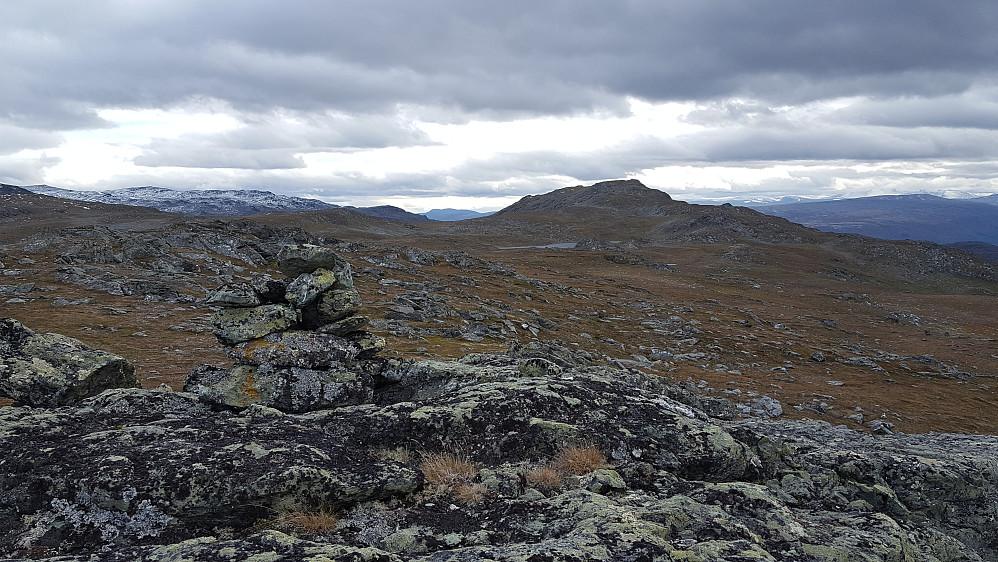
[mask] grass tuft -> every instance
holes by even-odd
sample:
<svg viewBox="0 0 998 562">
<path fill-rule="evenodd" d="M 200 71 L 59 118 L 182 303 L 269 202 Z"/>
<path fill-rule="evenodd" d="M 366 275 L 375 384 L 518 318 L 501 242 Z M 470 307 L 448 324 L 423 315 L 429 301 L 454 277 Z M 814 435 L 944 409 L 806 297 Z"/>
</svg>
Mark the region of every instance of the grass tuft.
<svg viewBox="0 0 998 562">
<path fill-rule="evenodd" d="M 488 490 L 483 484 L 477 483 L 463 483 L 458 485 L 454 489 L 454 499 L 462 503 L 470 505 L 475 505 L 483 502 L 487 494 Z"/>
<path fill-rule="evenodd" d="M 559 470 L 549 465 L 543 465 L 527 472 L 526 477 L 527 482 L 541 489 L 554 489 L 558 488 L 563 484 L 564 476 Z"/>
<path fill-rule="evenodd" d="M 294 510 L 281 514 L 278 518 L 279 522 L 303 533 L 311 535 L 318 535 L 325 534 L 335 529 L 339 523 L 338 517 L 334 514 L 324 509 L 314 511 Z"/>
<path fill-rule="evenodd" d="M 478 475 L 478 469 L 466 457 L 453 453 L 432 453 L 424 456 L 420 468 L 427 482 L 432 485 L 445 488 L 454 488 L 461 484 L 468 484 Z"/>
<path fill-rule="evenodd" d="M 591 444 L 584 446 L 569 446 L 561 449 L 551 463 L 551 467 L 564 474 L 577 476 L 587 474 L 596 470 L 610 467 L 606 458 L 600 450 Z"/>
</svg>

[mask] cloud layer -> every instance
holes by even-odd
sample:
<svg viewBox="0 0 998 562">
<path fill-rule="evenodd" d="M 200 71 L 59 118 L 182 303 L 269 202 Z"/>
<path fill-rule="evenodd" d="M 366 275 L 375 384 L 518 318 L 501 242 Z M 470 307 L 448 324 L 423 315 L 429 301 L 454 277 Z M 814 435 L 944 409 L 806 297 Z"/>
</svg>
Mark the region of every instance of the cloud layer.
<svg viewBox="0 0 998 562">
<path fill-rule="evenodd" d="M 76 4 L 53 0 L 8 0 L 0 24 L 0 179 L 8 183 L 59 182 L 63 187 L 107 188 L 139 182 L 178 187 L 258 187 L 360 204 L 402 197 L 511 197 L 575 182 L 630 176 L 700 197 L 777 195 L 794 188 L 811 195 L 906 190 L 998 192 L 998 4 L 986 1 L 827 2 L 710 0 L 609 2 L 591 0 L 483 3 L 460 0 L 399 1 L 107 0 Z M 702 185 L 685 185 L 693 168 L 701 170 Z"/>
</svg>

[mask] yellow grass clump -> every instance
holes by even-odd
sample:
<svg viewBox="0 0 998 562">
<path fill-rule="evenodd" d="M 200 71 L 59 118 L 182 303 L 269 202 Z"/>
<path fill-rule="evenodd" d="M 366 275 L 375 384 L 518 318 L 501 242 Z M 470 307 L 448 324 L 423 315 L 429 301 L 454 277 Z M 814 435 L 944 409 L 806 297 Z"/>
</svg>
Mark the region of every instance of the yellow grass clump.
<svg viewBox="0 0 998 562">
<path fill-rule="evenodd" d="M 552 468 L 566 475 L 584 475 L 599 469 L 610 467 L 605 456 L 599 449 L 592 445 L 570 446 L 562 448 L 550 464 Z"/>
<path fill-rule="evenodd" d="M 442 488 L 454 488 L 460 484 L 470 483 L 478 474 L 478 469 L 466 457 L 453 453 L 432 453 L 424 456 L 420 469 L 428 483 Z"/>
<path fill-rule="evenodd" d="M 315 535 L 319 535 L 327 533 L 335 529 L 339 522 L 338 517 L 334 514 L 324 509 L 320 509 L 315 511 L 295 510 L 284 513 L 279 516 L 279 521 L 284 524 L 306 534 Z"/>
</svg>

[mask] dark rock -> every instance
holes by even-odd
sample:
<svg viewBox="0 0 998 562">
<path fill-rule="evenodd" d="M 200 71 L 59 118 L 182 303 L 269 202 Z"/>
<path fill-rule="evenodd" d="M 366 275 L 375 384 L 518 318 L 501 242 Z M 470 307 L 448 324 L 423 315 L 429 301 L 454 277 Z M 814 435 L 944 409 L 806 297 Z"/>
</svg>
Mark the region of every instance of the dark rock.
<svg viewBox="0 0 998 562">
<path fill-rule="evenodd" d="M 350 317 L 358 312 L 360 308 L 360 300 L 358 292 L 354 287 L 347 289 L 335 289 L 324 292 L 313 302 L 302 309 L 302 320 L 305 327 L 309 329 L 316 329 L 322 326 L 335 323 Z"/>
<path fill-rule="evenodd" d="M 73 404 L 111 388 L 138 387 L 133 366 L 117 355 L 93 349 L 77 340 L 57 334 L 38 334 L 26 328 L 14 319 L 4 318 L 0 320 L 0 395 L 34 406 L 52 407 Z"/>
<path fill-rule="evenodd" d="M 480 560 L 484 559 L 641 560 L 993 560 L 998 533 L 991 520 L 998 495 L 998 438 L 950 435 L 868 435 L 819 422 L 757 419 L 725 422 L 705 416 L 692 398 L 659 377 L 607 367 L 582 366 L 536 369 L 560 363 L 535 351 L 536 357 L 473 353 L 456 362 L 424 361 L 407 366 L 374 359 L 349 373 L 380 372 L 383 380 L 371 402 L 306 413 L 283 413 L 257 400 L 232 411 L 207 412 L 204 395 L 115 389 L 75 407 L 46 412 L 24 408 L 0 408 L 0 439 L 6 453 L 0 465 L 0 556 L 20 556 L 44 546 L 64 561 L 210 559 L 263 557 L 280 560 Z M 460 451 L 476 464 L 477 500 L 458 500 L 455 492 L 426 485 L 411 451 Z M 233 370 L 256 370 L 243 381 L 260 391 L 259 378 L 283 378 L 287 385 L 269 395 L 270 402 L 290 411 L 329 392 L 329 371 L 243 365 Z M 610 468 L 599 462 L 540 492 L 524 474 L 555 457 L 569 444 L 589 444 L 613 460 Z M 274 512 L 336 510 L 341 523 L 315 542 L 261 529 L 281 522 Z M 203 368 L 188 381 L 198 378 L 216 388 L 223 370 Z M 297 395 L 291 387 L 311 377 L 316 391 Z"/>
<path fill-rule="evenodd" d="M 288 277 L 295 278 L 302 274 L 311 273 L 318 269 L 324 269 L 336 272 L 348 265 L 332 250 L 325 247 L 309 244 L 291 245 L 282 247 L 277 256 L 278 262 L 278 269 Z"/>
<path fill-rule="evenodd" d="M 349 317 L 327 324 L 321 325 L 315 330 L 320 333 L 341 336 L 346 336 L 357 332 L 365 327 L 370 320 L 364 316 L 349 316 Z"/>
<path fill-rule="evenodd" d="M 269 304 L 287 304 L 285 297 L 288 285 L 292 280 L 287 278 L 275 279 L 268 276 L 255 277 L 252 282 L 252 286 L 255 291 L 263 302 Z"/>
<path fill-rule="evenodd" d="M 285 299 L 298 308 L 302 308 L 316 300 L 323 293 L 333 289 L 357 291 L 353 288 L 352 276 L 349 265 L 345 265 L 337 271 L 332 271 L 320 268 L 310 273 L 304 273 L 288 284 Z"/>
</svg>

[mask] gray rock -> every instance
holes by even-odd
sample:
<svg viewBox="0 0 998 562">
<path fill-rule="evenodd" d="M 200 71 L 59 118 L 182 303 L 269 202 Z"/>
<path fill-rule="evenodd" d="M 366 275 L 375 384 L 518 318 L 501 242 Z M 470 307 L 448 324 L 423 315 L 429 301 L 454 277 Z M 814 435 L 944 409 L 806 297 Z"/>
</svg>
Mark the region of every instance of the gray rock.
<svg viewBox="0 0 998 562">
<path fill-rule="evenodd" d="M 185 380 L 184 391 L 196 393 L 203 402 L 214 407 L 241 409 L 256 405 L 272 408 L 284 412 L 298 413 L 339 407 L 370 402 L 373 393 L 362 376 L 344 369 L 319 370 L 296 367 L 281 367 L 266 365 L 239 365 L 221 373 L 201 371 Z M 210 385 L 202 384 L 209 381 Z"/>
<path fill-rule="evenodd" d="M 608 367 L 563 365 L 561 373 L 521 373 L 516 355 L 472 354 L 457 362 L 431 361 L 386 370 L 373 401 L 303 413 L 280 413 L 260 398 L 290 411 L 330 393 L 330 371 L 240 366 L 249 404 L 208 413 L 203 395 L 114 389 L 75 407 L 46 412 L 28 408 L 0 408 L 0 441 L 6 451 L 0 466 L 0 556 L 22 558 L 29 548 L 49 547 L 46 555 L 64 562 L 197 559 L 352 560 L 702 560 L 995 560 L 998 535 L 991 518 L 998 498 L 998 438 L 956 435 L 870 435 L 819 422 L 759 418 L 724 422 L 704 415 L 691 397 L 659 377 Z M 543 489 L 524 490 L 531 468 L 561 458 L 567 444 L 590 445 L 615 463 L 606 469 L 600 459 Z M 430 485 L 419 473 L 420 456 L 457 451 L 469 459 L 477 473 L 471 486 L 461 491 Z M 340 524 L 324 533 L 293 529 L 281 514 L 321 510 L 336 510 Z M 237 383 L 230 370 L 203 368 L 188 380 L 210 389 L 225 380 Z M 284 376 L 288 385 L 278 392 L 265 390 L 259 379 Z M 358 382 L 369 367 L 353 366 Z M 299 536 L 265 530 L 269 525 Z"/>
<path fill-rule="evenodd" d="M 278 263 L 278 269 L 288 277 L 295 278 L 304 273 L 310 273 L 319 268 L 337 272 L 348 264 L 331 249 L 325 247 L 309 244 L 302 245 L 290 245 L 282 247 L 277 255 Z"/>
<path fill-rule="evenodd" d="M 223 310 L 213 315 L 211 320 L 217 337 L 221 342 L 231 345 L 263 337 L 271 333 L 292 329 L 299 321 L 298 312 L 289 306 L 277 304 L 271 304 L 250 308 L 233 308 Z"/>
<path fill-rule="evenodd" d="M 211 305 L 229 307 L 253 307 L 258 306 L 263 303 L 252 285 L 248 283 L 229 283 L 211 292 L 206 300 L 206 304 Z"/>
<path fill-rule="evenodd" d="M 758 416 L 777 417 L 783 415 L 783 407 L 779 401 L 769 396 L 762 396 L 753 400 L 748 404 L 741 407 L 744 413 L 751 415 Z"/>
<path fill-rule="evenodd" d="M 350 316 L 346 318 L 320 326 L 315 330 L 320 333 L 341 336 L 346 336 L 357 332 L 363 329 L 369 323 L 369 319 L 364 316 Z"/>
<path fill-rule="evenodd" d="M 280 333 L 269 334 L 263 338 L 239 344 L 227 351 L 230 357 L 242 364 L 259 365 L 272 365 L 278 367 L 298 367 L 310 369 L 326 369 L 354 359 L 360 354 L 361 348 L 349 340 L 333 335 L 294 330 Z"/>
<path fill-rule="evenodd" d="M 93 349 L 78 340 L 57 334 L 38 334 L 26 328 L 14 319 L 4 318 L 0 320 L 0 394 L 26 404 L 49 407 L 73 404 L 111 388 L 138 387 L 133 366 L 120 356 Z"/>
<path fill-rule="evenodd" d="M 268 276 L 260 276 L 253 279 L 251 283 L 252 287 L 264 303 L 271 304 L 281 304 L 287 302 L 285 298 L 287 287 L 291 280 L 287 278 L 275 279 Z"/>
<path fill-rule="evenodd" d="M 302 309 L 302 320 L 306 328 L 313 329 L 343 320 L 357 313 L 360 309 L 360 299 L 357 290 L 353 287 L 345 289 L 335 289 L 324 292 L 313 302 Z"/>
<path fill-rule="evenodd" d="M 303 273 L 288 285 L 285 296 L 286 300 L 296 307 L 301 308 L 313 302 L 323 293 L 332 289 L 353 289 L 352 277 L 349 265 L 346 265 L 337 271 L 332 271 L 320 268 L 310 273 Z"/>
</svg>

